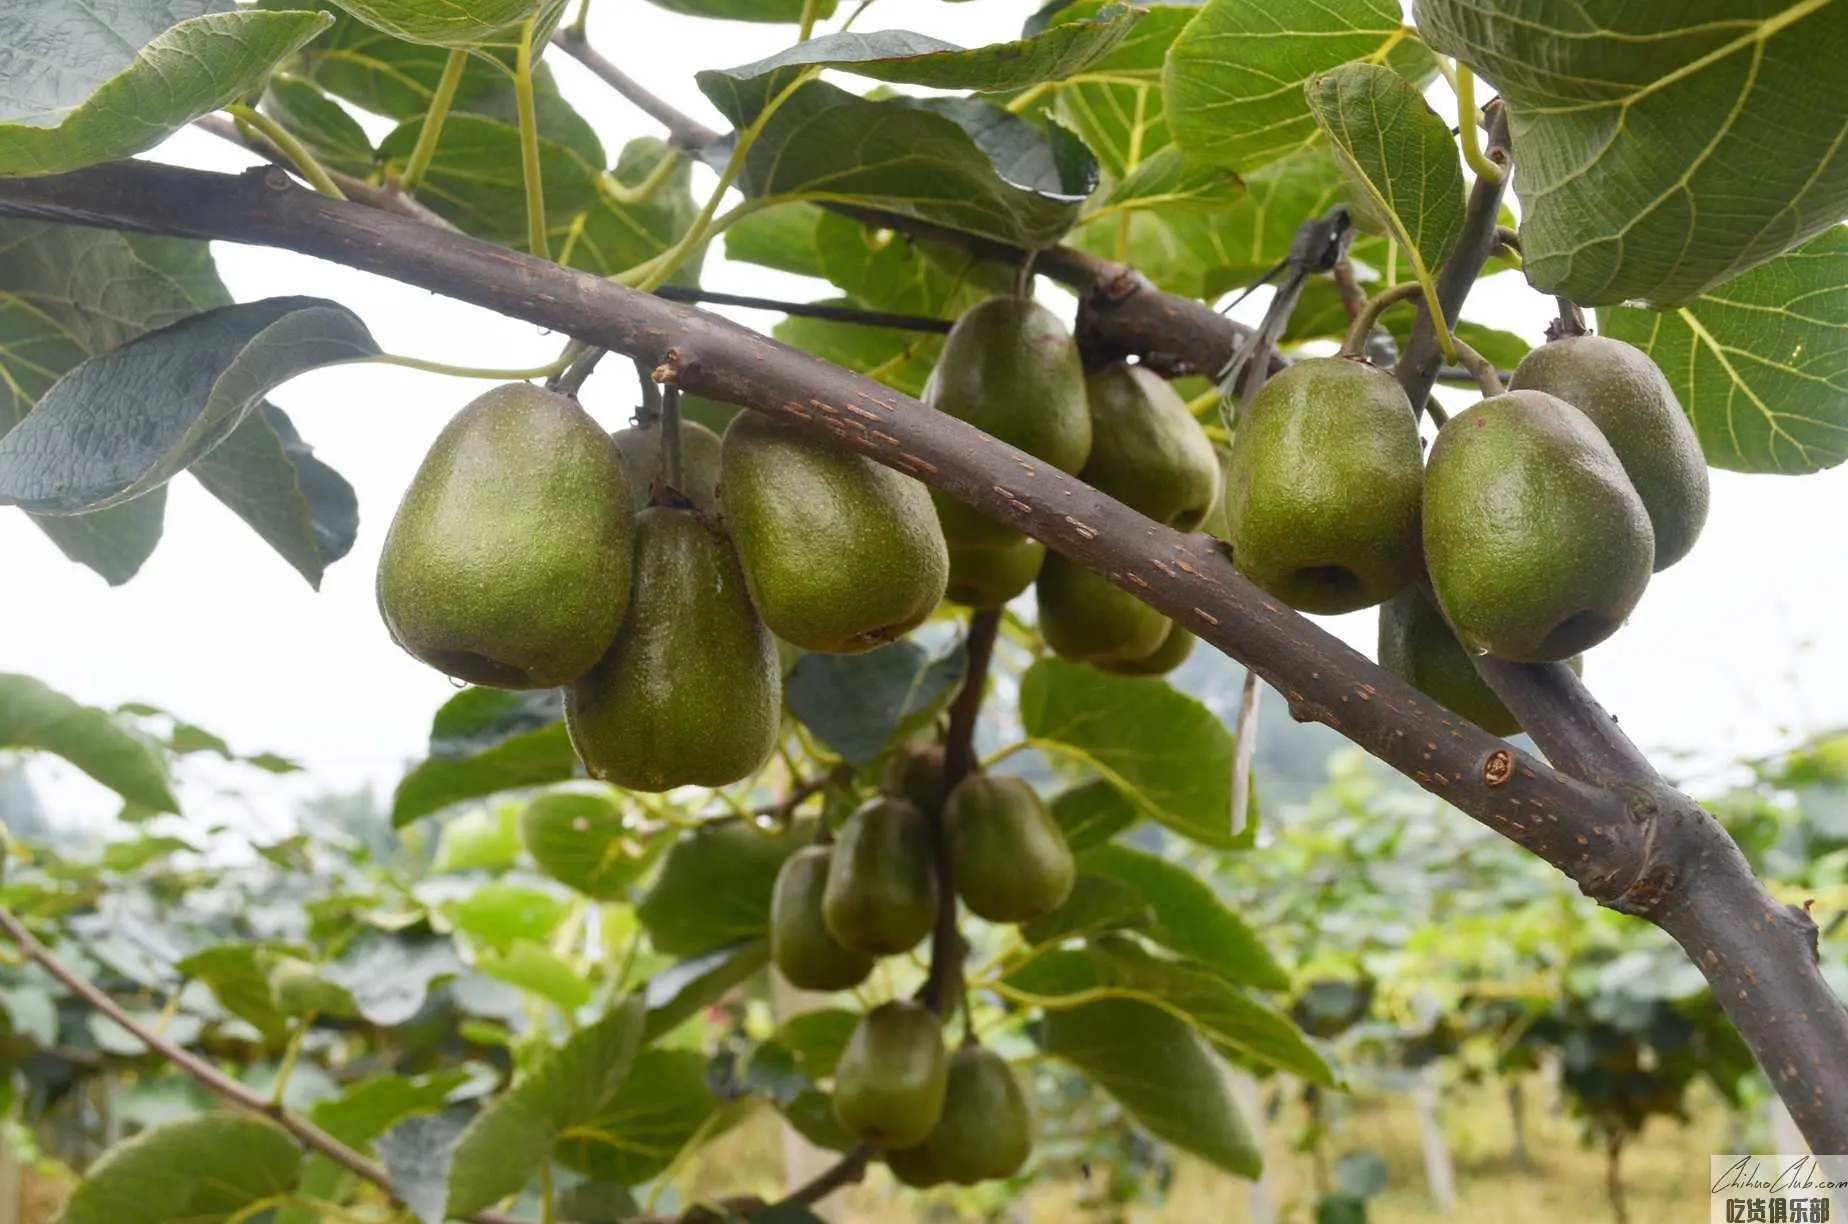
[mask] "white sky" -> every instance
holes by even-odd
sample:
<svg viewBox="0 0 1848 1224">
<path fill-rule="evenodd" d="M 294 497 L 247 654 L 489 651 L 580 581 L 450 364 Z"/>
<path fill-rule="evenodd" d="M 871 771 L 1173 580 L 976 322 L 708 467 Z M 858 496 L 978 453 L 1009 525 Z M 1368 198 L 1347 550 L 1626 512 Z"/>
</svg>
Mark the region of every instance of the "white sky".
<svg viewBox="0 0 1848 1224">
<path fill-rule="evenodd" d="M 275 750 L 307 764 L 314 784 L 340 788 L 372 780 L 388 790 L 408 760 L 421 756 L 432 712 L 453 693 L 450 682 L 396 650 L 379 621 L 371 593 L 378 548 L 398 498 L 438 429 L 465 403 L 490 385 L 375 365 L 316 371 L 274 395 L 318 453 L 357 487 L 363 520 L 357 545 L 314 592 L 234 516 L 185 477 L 172 484 L 164 542 L 136 579 L 119 589 L 69 561 L 20 513 L 0 511 L 0 547 L 10 596 L 0 614 L 0 670 L 28 672 L 90 704 L 149 701 L 227 737 L 239 751 Z M 1802 478 L 1714 474 L 1712 516 L 1693 556 L 1655 580 L 1631 624 L 1588 658 L 1586 680 L 1646 750 L 1691 752 L 1703 766 L 1771 750 L 1800 734 L 1848 721 L 1848 636 L 1839 629 L 1848 583 L 1830 539 L 1848 507 L 1848 469 Z M 561 340 L 522 323 L 363 274 L 284 252 L 218 245 L 218 268 L 239 300 L 286 293 L 330 296 L 359 312 L 385 350 L 456 364 L 513 367 L 543 364 L 555 357 Z M 787 45 L 792 28 L 696 21 L 635 0 L 597 0 L 590 25 L 593 41 L 664 98 L 720 127 L 691 78 L 695 69 L 745 63 Z M 969 45 L 1015 37 L 1037 0 L 948 5 L 930 0 L 879 0 L 858 28 L 914 28 Z M 561 54 L 550 57 L 565 95 L 596 124 L 612 158 L 625 141 L 658 129 Z M 1465 314 L 1538 340 L 1552 306 L 1510 273 L 1483 285 Z M 827 295 L 821 284 L 724 261 L 716 243 L 706 273 L 707 286 L 795 299 Z M 116 801 L 70 770 L 47 762 L 34 770 L 59 818 L 110 815 Z M 618 427 L 634 402 L 630 368 L 616 360 L 589 382 L 584 401 L 607 426 Z M 162 146 L 156 157 L 229 171 L 251 161 L 229 145 L 190 130 Z M 1375 618 L 1366 612 L 1326 622 L 1336 632 L 1371 654 Z M 766 329 L 774 319 L 758 312 L 727 312 Z M 714 181 L 698 169 L 696 194 Z"/>
</svg>

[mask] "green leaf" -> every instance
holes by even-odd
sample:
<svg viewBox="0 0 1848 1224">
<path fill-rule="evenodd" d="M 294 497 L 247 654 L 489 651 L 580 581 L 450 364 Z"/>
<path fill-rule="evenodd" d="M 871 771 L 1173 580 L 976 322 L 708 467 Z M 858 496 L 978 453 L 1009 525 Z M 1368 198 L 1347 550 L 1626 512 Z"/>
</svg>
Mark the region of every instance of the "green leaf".
<svg viewBox="0 0 1848 1224">
<path fill-rule="evenodd" d="M 562 703 L 557 691 L 512 692 L 488 688 L 469 688 L 450 700 L 438 711 L 433 725 L 430 756 L 411 770 L 399 784 L 393 798 L 393 827 L 398 827 L 459 802 L 509 790 L 566 781 L 577 773 L 577 761 L 562 723 Z"/>
<path fill-rule="evenodd" d="M 267 82 L 261 105 L 263 110 L 299 139 L 310 152 L 327 166 L 364 175 L 371 170 L 375 155 L 372 142 L 358 122 L 311 80 L 278 73 Z"/>
<path fill-rule="evenodd" d="M 396 37 L 415 43 L 466 49 L 495 44 L 517 44 L 523 21 L 536 15 L 541 19 L 534 39 L 542 46 L 564 5 L 564 0 L 472 0 L 466 5 L 447 0 L 335 0 L 343 8 L 363 22 Z"/>
<path fill-rule="evenodd" d="M 1519 159 L 1514 184 L 1520 198 L 1526 274 L 1536 288 L 1587 304 L 1681 304 L 1820 233 L 1848 214 L 1848 159 L 1841 139 L 1848 122 L 1848 97 L 1835 87 L 1838 48 L 1848 39 L 1848 7 L 1819 0 L 1742 5 L 1726 0 L 1691 0 L 1679 4 L 1583 7 L 1527 1 L 1488 7 L 1469 0 L 1420 0 L 1418 23 L 1435 50 L 1458 58 L 1499 87 Z"/>
<path fill-rule="evenodd" d="M 766 199 L 787 197 L 848 203 L 907 216 L 1036 250 L 1054 244 L 1077 218 L 1081 202 L 1096 184 L 1095 165 L 1073 138 L 1056 128 L 1049 134 L 999 108 L 973 98 L 862 98 L 818 80 L 799 86 L 765 124 L 746 156 L 736 184 L 748 196 Z M 735 125 L 749 124 L 766 102 L 761 81 L 741 82 L 721 72 L 698 73 L 700 87 Z"/>
<path fill-rule="evenodd" d="M 826 1008 L 802 1013 L 785 1020 L 773 1039 L 790 1053 L 797 1067 L 812 1081 L 819 1081 L 832 1075 L 842 1053 L 860 1019 L 859 1013 L 839 1008 Z"/>
<path fill-rule="evenodd" d="M 360 319 L 342 306 L 316 298 L 282 297 L 211 310 L 147 334 L 79 365 L 46 391 L 29 417 L 0 441 L 0 500 L 53 514 L 81 513 L 127 501 L 160 485 L 224 440 L 276 385 L 317 366 L 379 352 Z"/>
<path fill-rule="evenodd" d="M 655 1041 L 769 964 L 768 938 L 759 937 L 685 960 L 653 975 L 643 989 L 647 1010 L 644 1041 Z"/>
<path fill-rule="evenodd" d="M 794 274 L 825 279 L 828 275 L 817 242 L 817 229 L 826 214 L 811 204 L 787 203 L 768 206 L 743 217 L 726 230 L 724 236 L 726 255 L 729 260 L 753 263 Z"/>
<path fill-rule="evenodd" d="M 1234 983 L 1275 990 L 1288 989 L 1292 978 L 1275 960 L 1256 931 L 1245 920 L 1221 902 L 1207 883 L 1183 866 L 1129 847 L 1109 843 L 1083 852 L 1078 859 L 1082 871 L 1120 881 L 1137 890 L 1153 909 L 1155 923 L 1144 932 L 1149 938 L 1212 969 Z"/>
<path fill-rule="evenodd" d="M 222 1113 L 205 1113 L 152 1127 L 110 1149 L 90 1168 L 59 1219 L 68 1224 L 227 1224 L 254 1204 L 289 1192 L 298 1177 L 302 1155 L 286 1132 L 264 1121 Z"/>
<path fill-rule="evenodd" d="M 1167 1007 L 1183 1012 L 1206 1038 L 1220 1050 L 1265 1067 L 1279 1069 L 1313 1083 L 1333 1088 L 1338 1080 L 1333 1069 L 1289 1017 L 1238 989 L 1223 977 L 1155 957 L 1129 939 L 1107 937 L 1093 942 L 1091 952 L 1107 985 L 1145 993 Z"/>
<path fill-rule="evenodd" d="M 612 1102 L 639 1050 L 643 1021 L 641 997 L 632 995 L 598 1022 L 579 1031 L 509 1091 L 494 1100 L 471 1121 L 455 1149 L 451 1167 L 447 1209 L 451 1216 L 469 1216 L 520 1190 L 550 1156 L 556 1140 L 563 1132 L 591 1121 Z"/>
<path fill-rule="evenodd" d="M 1102 779 L 1094 779 L 1063 790 L 1051 802 L 1051 812 L 1071 848 L 1076 852 L 1106 842 L 1141 819 L 1141 811 L 1111 783 Z"/>
<path fill-rule="evenodd" d="M 0 746 L 47 751 L 61 757 L 132 804 L 158 812 L 178 813 L 180 809 L 170 785 L 164 760 L 148 742 L 101 709 L 85 706 L 28 676 L 0 672 Z"/>
<path fill-rule="evenodd" d="M 770 903 L 776 875 L 786 858 L 813 839 L 813 824 L 799 821 L 784 833 L 767 833 L 742 820 L 710 822 L 682 834 L 669 850 L 656 880 L 635 911 L 656 950 L 671 957 L 692 957 L 767 935 Z"/>
<path fill-rule="evenodd" d="M 1150 923 L 1152 914 L 1148 903 L 1139 890 L 1127 883 L 1101 875 L 1081 874 L 1076 879 L 1071 893 L 1060 907 L 1021 926 L 1020 932 L 1029 943 L 1035 945 L 1054 943 L 1076 936 L 1126 927 L 1147 927 Z"/>
<path fill-rule="evenodd" d="M 517 812 L 510 804 L 489 808 L 478 808 L 464 811 L 444 823 L 429 871 L 434 875 L 476 871 L 498 873 L 510 867 L 517 861 L 521 846 L 517 825 Z"/>
<path fill-rule="evenodd" d="M 406 1205 L 421 1224 L 442 1224 L 451 1217 L 444 1207 L 449 1196 L 450 1177 L 457 1150 L 469 1124 L 459 1109 L 439 1114 L 409 1116 L 378 1138 L 375 1147 L 388 1174 L 392 1194 Z"/>
<path fill-rule="evenodd" d="M 478 962 L 479 969 L 490 976 L 545 999 L 568 1016 L 591 1001 L 592 989 L 572 966 L 543 945 L 527 939 L 516 939 L 505 952 L 484 951 Z"/>
<path fill-rule="evenodd" d="M 1623 307 L 1600 309 L 1597 320 L 1603 334 L 1640 346 L 1662 367 L 1695 428 L 1710 465 L 1737 471 L 1801 474 L 1833 467 L 1848 456 L 1848 342 L 1848 229 L 1837 226 L 1792 251 L 1706 293 L 1689 305 L 1659 313 Z"/>
<path fill-rule="evenodd" d="M 1315 136 L 1316 126 L 1301 88 L 1312 77 L 1358 59 L 1381 63 L 1410 36 L 1397 0 L 1289 0 L 1260 4 L 1245 0 L 1210 0 L 1172 46 L 1163 79 L 1174 140 L 1198 159 L 1247 171 L 1299 150 Z"/>
<path fill-rule="evenodd" d="M 921 393 L 941 346 L 941 338 L 920 333 L 792 316 L 778 322 L 771 333 L 777 340 L 845 368 L 867 374 L 878 372 L 878 381 L 914 398 Z M 849 298 L 834 298 L 819 304 L 865 308 L 863 304 Z"/>
<path fill-rule="evenodd" d="M 392 1075 L 380 1076 L 351 1085 L 338 1096 L 315 1103 L 308 1116 L 318 1126 L 350 1146 L 366 1145 L 407 1117 L 435 1112 L 443 1108 L 450 1096 L 470 1079 L 468 1072 L 458 1069 L 411 1077 Z"/>
<path fill-rule="evenodd" d="M 1384 225 L 1412 258 L 1415 274 L 1428 288 L 1462 232 L 1465 207 L 1465 189 L 1457 145 L 1446 123 L 1426 103 L 1419 89 L 1394 70 L 1379 64 L 1350 64 L 1310 78 L 1304 89 L 1318 125 L 1328 135 L 1338 164 L 1343 168 L 1361 213 Z"/>
<path fill-rule="evenodd" d="M 323 967 L 324 977 L 349 991 L 362 1017 L 381 1028 L 405 1024 L 425 1006 L 433 982 L 457 975 L 463 968 L 450 938 L 397 936 L 374 933 L 364 934 L 333 963 Z"/>
<path fill-rule="evenodd" d="M 540 889 L 490 882 L 451 904 L 449 910 L 458 928 L 498 950 L 507 951 L 520 941 L 543 942 L 549 939 L 563 922 L 570 909 L 570 904 Z"/>
<path fill-rule="evenodd" d="M 1006 91 L 1065 78 L 1088 70 L 1113 51 L 1141 16 L 1125 5 L 1112 5 L 1093 20 L 1059 24 L 1036 36 L 968 50 L 929 36 L 897 29 L 869 33 L 843 32 L 820 36 L 743 67 L 725 70 L 725 75 L 744 80 L 767 76 L 780 69 L 809 66 L 831 68 L 883 81 L 950 90 Z"/>
<path fill-rule="evenodd" d="M 78 5 L 40 1 L 0 8 L 0 136 L 0 176 L 50 175 L 142 152 L 196 119 L 260 88 L 273 67 L 306 44 L 328 24 L 324 16 L 306 12 L 212 11 L 225 7 L 214 0 L 166 0 L 158 5 L 117 0 Z"/>
<path fill-rule="evenodd" d="M 1144 159 L 1151 158 L 1170 144 L 1171 136 L 1165 114 L 1161 79 L 1168 48 L 1201 11 L 1197 4 L 1153 4 L 1113 52 L 1089 72 L 1059 84 L 1052 108 L 1062 121 L 1078 133 L 1109 175 L 1120 180 Z M 1083 0 L 1060 11 L 1055 23 L 1087 18 L 1101 10 L 1100 0 Z"/>
<path fill-rule="evenodd" d="M 555 790 L 535 797 L 519 816 L 519 836 L 541 871 L 588 898 L 607 901 L 621 901 L 666 844 L 663 838 L 641 839 L 626 827 L 622 809 L 608 796 Z"/>
<path fill-rule="evenodd" d="M 962 678 L 967 660 L 960 644 L 944 655 L 933 657 L 913 641 L 902 640 L 868 652 L 851 655 L 805 653 L 785 680 L 785 703 L 790 712 L 831 749 L 857 768 L 870 763 L 890 744 L 933 720 L 953 698 Z"/>
<path fill-rule="evenodd" d="M 754 22 L 779 23 L 796 23 L 804 12 L 805 0 L 651 0 L 657 7 L 692 16 Z M 821 0 L 817 7 L 817 16 L 822 19 L 832 17 L 836 7 L 836 0 Z"/>
<path fill-rule="evenodd" d="M 1186 1022 L 1151 1004 L 1128 999 L 1105 999 L 1046 1013 L 1042 1042 L 1047 1051 L 1073 1066 L 1117 1100 L 1141 1126 L 1156 1137 L 1237 1176 L 1255 1179 L 1262 1170 L 1262 1157 L 1231 1094 L 1225 1071 Z"/>
<path fill-rule="evenodd" d="M 712 1121 L 722 1106 L 706 1080 L 707 1057 L 693 1050 L 649 1049 L 640 1053 L 614 1097 L 602 1113 L 562 1135 L 557 1152 L 559 1163 L 591 1178 L 629 1187 L 656 1177 L 671 1165 L 682 1150 L 696 1138 L 712 1139 L 719 1131 Z"/>
<path fill-rule="evenodd" d="M 1171 214 L 1192 211 L 1216 213 L 1243 197 L 1246 187 L 1239 177 L 1225 168 L 1191 158 L 1177 147 L 1171 145 L 1146 158 L 1101 196 L 1098 212 L 1119 214 L 1138 209 L 1159 209 Z"/>
<path fill-rule="evenodd" d="M 527 240 L 526 199 L 518 129 L 514 124 L 476 114 L 451 114 L 444 123 L 434 156 L 419 190 L 418 200 L 471 236 L 523 249 Z M 538 141 L 547 228 L 561 235 L 567 232 L 575 215 L 591 209 L 600 199 L 595 182 L 600 169 L 587 163 L 576 149 L 542 136 Z M 396 171 L 403 171 L 422 131 L 422 117 L 403 122 L 379 143 L 379 156 Z"/>
<path fill-rule="evenodd" d="M 272 1044 L 280 1044 L 289 1034 L 289 1020 L 277 1007 L 271 987 L 269 970 L 270 946 L 258 943 L 239 942 L 218 944 L 179 961 L 174 968 L 184 976 L 204 983 L 226 1010 L 250 1023 Z"/>
<path fill-rule="evenodd" d="M 302 50 L 290 69 L 312 81 L 323 89 L 368 111 L 401 120 L 425 115 L 447 62 L 448 52 L 444 48 L 401 40 L 333 8 L 330 0 L 319 0 L 319 7 L 337 13 L 334 24 Z M 456 113 L 470 113 L 492 95 L 509 87 L 511 80 L 511 58 L 504 53 L 472 55 L 462 73 L 451 108 Z M 317 0 L 258 0 L 262 8 L 317 7 Z"/>
<path fill-rule="evenodd" d="M 1079 664 L 1047 657 L 1034 664 L 1021 680 L 1020 715 L 1027 734 L 1046 748 L 1080 760 L 1117 788 L 1141 813 L 1200 843 L 1221 848 L 1236 848 L 1241 844 L 1230 831 L 1229 818 L 1234 742 L 1229 730 L 1203 704 L 1171 687 L 1161 678 L 1116 676 Z"/>
<path fill-rule="evenodd" d="M 625 145 L 614 173 L 615 181 L 627 187 L 637 187 L 665 156 L 680 157 L 679 163 L 644 202 L 619 204 L 608 194 L 599 191 L 595 203 L 568 226 L 565 239 L 555 244 L 562 253 L 570 242 L 568 265 L 602 276 L 612 276 L 638 265 L 670 249 L 697 218 L 700 207 L 691 194 L 691 160 L 679 155 L 666 142 L 644 137 Z M 704 245 L 678 269 L 668 284 L 697 285 L 705 250 Z"/>
</svg>

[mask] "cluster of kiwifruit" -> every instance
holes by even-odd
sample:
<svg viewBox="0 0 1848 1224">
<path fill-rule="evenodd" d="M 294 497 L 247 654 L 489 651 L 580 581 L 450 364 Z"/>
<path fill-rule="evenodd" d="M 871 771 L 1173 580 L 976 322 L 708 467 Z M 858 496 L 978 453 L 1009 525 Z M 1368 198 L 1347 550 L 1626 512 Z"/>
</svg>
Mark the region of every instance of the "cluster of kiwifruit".
<svg viewBox="0 0 1848 1224">
<path fill-rule="evenodd" d="M 971 773 L 945 795 L 942 750 L 934 746 L 906 746 L 892 758 L 879 794 L 851 813 L 831 840 L 800 850 L 785 862 L 775 883 L 770 920 L 771 961 L 793 986 L 816 991 L 848 990 L 868 978 L 877 957 L 907 954 L 934 929 L 941 900 L 929 821 L 940 812 L 956 895 L 970 912 L 995 923 L 1024 923 L 1058 908 L 1070 894 L 1075 875 L 1074 858 L 1049 809 L 1022 779 Z M 955 1053 L 946 1053 L 939 1016 L 920 1002 L 894 999 L 861 1016 L 833 1072 L 836 1120 L 859 1140 L 881 1149 L 895 1176 L 910 1185 L 967 1184 L 1009 1176 L 1025 1162 L 1032 1145 L 1032 1124 L 1026 1097 L 1003 1058 L 968 1039 Z"/>
<path fill-rule="evenodd" d="M 1226 526 L 1236 565 L 1256 585 L 1300 610 L 1334 615 L 1380 604 L 1379 662 L 1434 699 L 1495 734 L 1514 734 L 1520 724 L 1475 672 L 1471 652 L 1519 662 L 1580 662 L 1580 653 L 1614 633 L 1637 605 L 1652 575 L 1688 554 L 1701 530 L 1708 509 L 1708 474 L 1697 437 L 1661 370 L 1639 349 L 1608 337 L 1581 335 L 1550 340 L 1519 362 L 1507 391 L 1484 399 L 1443 424 L 1426 459 L 1408 398 L 1390 374 L 1357 358 L 1302 359 L 1267 382 L 1237 425 L 1227 469 Z"/>
<path fill-rule="evenodd" d="M 943 596 L 949 558 L 925 487 L 909 477 L 751 412 L 740 413 L 721 437 L 694 422 L 681 423 L 678 480 L 664 480 L 660 423 L 607 434 L 567 395 L 517 382 L 493 389 L 464 408 L 442 431 L 407 490 L 384 543 L 376 585 L 380 609 L 395 642 L 453 678 L 510 689 L 563 687 L 570 741 L 592 775 L 636 791 L 726 785 L 756 772 L 775 748 L 781 719 L 781 672 L 776 638 L 806 650 L 845 653 L 867 650 L 908 632 L 933 612 Z"/>
<path fill-rule="evenodd" d="M 1222 469 L 1205 432 L 1170 384 L 1141 367 L 1117 361 L 1086 377 L 1077 346 L 1055 315 L 1031 300 L 1000 297 L 981 303 L 958 320 L 924 391 L 925 402 L 1079 479 L 1157 521 L 1184 531 L 1200 528 L 1221 500 Z M 1048 647 L 1062 657 L 1132 674 L 1160 674 L 1180 665 L 1192 648 L 1192 634 L 1106 579 L 977 511 L 939 495 L 936 505 L 950 551 L 949 599 L 983 609 L 1000 607 L 1032 584 L 1036 590 L 1040 627 Z"/>
</svg>

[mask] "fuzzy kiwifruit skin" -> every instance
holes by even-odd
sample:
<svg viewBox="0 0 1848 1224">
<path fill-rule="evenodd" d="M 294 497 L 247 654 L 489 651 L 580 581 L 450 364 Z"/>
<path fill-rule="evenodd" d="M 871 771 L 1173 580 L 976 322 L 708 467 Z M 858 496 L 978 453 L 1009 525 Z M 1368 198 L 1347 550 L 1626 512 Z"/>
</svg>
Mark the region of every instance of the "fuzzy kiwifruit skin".
<svg viewBox="0 0 1848 1224">
<path fill-rule="evenodd" d="M 1100 669 L 1116 674 L 1136 676 L 1160 676 L 1173 671 L 1190 656 L 1196 640 L 1195 635 L 1174 623 L 1160 644 L 1150 655 L 1139 659 L 1102 661 L 1096 664 Z"/>
<path fill-rule="evenodd" d="M 1156 652 L 1170 634 L 1172 622 L 1163 614 L 1108 581 L 1105 577 L 1056 553 L 1048 553 L 1035 585 L 1040 628 L 1048 646 L 1063 659 L 1098 664 L 1142 660 Z"/>
<path fill-rule="evenodd" d="M 928 821 L 915 805 L 902 798 L 882 795 L 869 800 L 848 817 L 836 836 L 823 901 L 823 916 L 828 930 L 843 947 L 871 955 L 895 955 L 916 946 L 932 928 L 937 913 L 939 894 Z"/>
<path fill-rule="evenodd" d="M 1655 571 L 1660 572 L 1684 557 L 1693 548 L 1708 515 L 1710 492 L 1708 469 L 1697 434 L 1663 373 L 1647 354 L 1627 343 L 1595 334 L 1552 340 L 1530 351 L 1514 369 L 1509 386 L 1546 392 L 1578 408 L 1604 434 L 1643 501 L 1655 534 Z"/>
<path fill-rule="evenodd" d="M 1408 584 L 1416 574 L 1423 459 L 1414 413 L 1403 391 L 1389 373 L 1361 361 L 1339 357 L 1304 359 L 1268 380 L 1237 425 L 1228 462 L 1226 524 L 1235 564 L 1254 584 L 1301 611 L 1337 615 L 1378 604 Z"/>
<path fill-rule="evenodd" d="M 1038 576 L 1046 555 L 1045 545 L 1022 536 L 1016 543 L 991 547 L 951 548 L 949 554 L 949 573 L 946 598 L 951 602 L 980 609 L 999 609 L 1026 590 Z"/>
<path fill-rule="evenodd" d="M 754 609 L 730 542 L 709 516 L 694 510 L 656 505 L 636 517 L 635 586 L 628 617 L 603 660 L 565 693 L 566 726 L 572 743 L 591 775 L 631 790 L 658 792 L 684 785 L 724 786 L 755 772 L 773 751 L 780 726 L 781 678 L 776 644 Z"/>
<path fill-rule="evenodd" d="M 1077 473 L 1086 463 L 1092 449 L 1092 422 L 1086 399 L 1084 375 L 1076 344 L 1056 315 L 1030 299 L 994 297 L 980 303 L 960 317 L 947 338 L 921 397 L 927 405 L 957 418 L 1067 473 Z M 946 539 L 953 548 L 1010 545 L 1022 538 L 1017 531 L 949 497 L 934 497 Z"/>
<path fill-rule="evenodd" d="M 1092 419 L 1092 450 L 1079 478 L 1149 518 L 1183 531 L 1198 529 L 1220 501 L 1222 474 L 1212 444 L 1181 398 L 1166 381 L 1145 369 L 1117 361 L 1086 380 L 1087 399 Z"/>
<path fill-rule="evenodd" d="M 1465 647 L 1519 662 L 1561 661 L 1614 634 L 1639 601 L 1653 572 L 1654 537 L 1647 511 L 1608 441 L 1583 412 L 1549 394 L 1525 389 L 1486 399 L 1450 419 L 1439 431 L 1426 472 L 1422 514 L 1423 546 L 1433 588 L 1443 612 Z"/>
<path fill-rule="evenodd" d="M 918 481 L 859 454 L 802 433 L 756 412 L 738 415 L 725 432 L 721 454 L 722 498 L 727 522 L 758 611 L 776 636 L 804 649 L 832 653 L 858 653 L 896 639 L 927 619 L 944 597 L 949 563 L 947 548 L 928 490 Z"/>
<path fill-rule="evenodd" d="M 718 487 L 720 476 L 720 436 L 702 425 L 683 420 L 681 426 L 681 475 L 679 493 L 699 509 L 711 512 L 719 511 Z M 618 431 L 613 437 L 623 461 L 638 512 L 649 504 L 654 482 L 660 474 L 660 447 L 663 426 L 658 422 L 647 426 L 638 426 Z"/>
<path fill-rule="evenodd" d="M 409 486 L 384 541 L 376 582 L 377 605 L 394 641 L 423 662 L 467 682 L 511 689 L 552 688 L 578 680 L 598 662 L 617 633 L 630 599 L 634 500 L 615 442 L 572 399 L 523 382 L 493 388 L 466 406 L 442 430 Z"/>
<path fill-rule="evenodd" d="M 998 1054 L 979 1046 L 963 1046 L 950 1055 L 944 1104 L 938 1123 L 922 1145 L 887 1151 L 885 1158 L 895 1178 L 918 1188 L 950 1182 L 965 1186 L 1010 1177 L 1023 1167 L 1033 1147 L 1033 1120 L 1029 1104 L 1012 1069 Z"/>
<path fill-rule="evenodd" d="M 936 1014 L 915 1003 L 895 999 L 871 1009 L 855 1026 L 834 1070 L 833 1110 L 839 1123 L 859 1140 L 883 1148 L 907 1148 L 925 1141 L 943 1113 L 949 1067 Z"/>
<path fill-rule="evenodd" d="M 1024 779 L 976 773 L 964 778 L 950 794 L 944 810 L 944 831 L 953 864 L 951 875 L 961 900 L 976 915 L 995 923 L 1024 923 L 1058 908 L 1070 894 L 1076 874 L 1073 853 L 1045 803 Z"/>
<path fill-rule="evenodd" d="M 845 948 L 828 932 L 823 916 L 823 896 L 832 855 L 827 847 L 816 845 L 801 849 L 785 861 L 777 876 L 770 910 L 770 953 L 773 964 L 790 984 L 805 990 L 828 992 L 850 989 L 866 979 L 873 966 L 873 957 Z"/>
<path fill-rule="evenodd" d="M 1473 662 L 1438 610 L 1415 585 L 1399 593 L 1380 607 L 1377 649 L 1379 665 L 1456 714 L 1497 736 L 1511 736 L 1523 730 L 1518 720 L 1480 676 Z M 1576 673 L 1582 670 L 1583 655 L 1573 655 L 1567 662 Z"/>
</svg>

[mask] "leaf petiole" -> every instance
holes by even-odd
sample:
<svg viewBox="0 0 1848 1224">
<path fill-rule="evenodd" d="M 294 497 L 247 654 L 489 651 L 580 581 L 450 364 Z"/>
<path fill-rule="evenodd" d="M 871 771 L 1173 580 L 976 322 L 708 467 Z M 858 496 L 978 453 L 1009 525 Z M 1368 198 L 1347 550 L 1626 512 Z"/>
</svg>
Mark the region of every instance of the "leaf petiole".
<svg viewBox="0 0 1848 1224">
<path fill-rule="evenodd" d="M 428 108 L 415 146 L 399 182 L 400 189 L 408 195 L 414 195 L 433 160 L 440 137 L 466 65 L 468 53 L 462 49 L 454 49 L 450 53 Z"/>
<path fill-rule="evenodd" d="M 254 108 L 242 103 L 233 103 L 227 109 L 237 123 L 256 132 L 274 144 L 289 160 L 316 191 L 332 198 L 346 200 L 345 195 L 326 169 L 301 142 L 283 126 Z"/>
<path fill-rule="evenodd" d="M 529 17 L 523 24 L 516 60 L 515 87 L 528 227 L 528 243 L 531 253 L 543 259 L 550 259 L 538 138 L 533 73 L 533 46 L 536 18 Z"/>
</svg>

